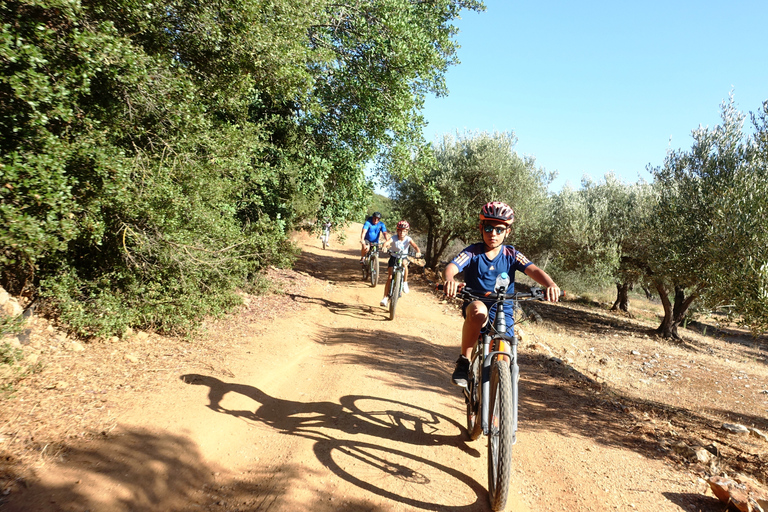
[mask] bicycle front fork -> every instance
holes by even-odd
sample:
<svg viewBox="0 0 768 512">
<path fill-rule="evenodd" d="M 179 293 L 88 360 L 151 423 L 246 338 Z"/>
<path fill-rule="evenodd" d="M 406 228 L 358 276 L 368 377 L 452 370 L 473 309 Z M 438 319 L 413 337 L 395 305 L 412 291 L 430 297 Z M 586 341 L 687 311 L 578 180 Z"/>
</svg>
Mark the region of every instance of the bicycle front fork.
<svg viewBox="0 0 768 512">
<path fill-rule="evenodd" d="M 513 405 L 512 413 L 513 419 L 512 429 L 513 435 L 513 445 L 516 441 L 517 421 L 517 384 L 519 377 L 519 367 L 517 363 L 517 339 L 516 334 L 512 336 L 511 348 L 509 343 L 505 342 L 505 350 L 490 351 L 492 337 L 483 333 L 483 356 L 482 383 L 482 394 L 481 423 L 484 435 L 488 436 L 489 430 L 490 406 L 490 377 L 491 365 L 498 355 L 505 355 L 510 361 L 511 378 Z"/>
</svg>

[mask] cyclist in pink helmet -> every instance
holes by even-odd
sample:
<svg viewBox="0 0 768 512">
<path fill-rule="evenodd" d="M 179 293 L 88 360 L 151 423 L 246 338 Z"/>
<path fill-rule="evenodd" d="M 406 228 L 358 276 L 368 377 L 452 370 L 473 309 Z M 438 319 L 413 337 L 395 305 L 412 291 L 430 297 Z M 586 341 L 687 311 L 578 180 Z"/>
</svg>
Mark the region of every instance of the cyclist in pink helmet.
<svg viewBox="0 0 768 512">
<path fill-rule="evenodd" d="M 386 241 L 383 247 L 385 249 L 391 245 L 399 252 L 406 252 L 410 246 L 417 252 L 416 257 L 420 257 L 420 250 L 416 243 L 407 235 L 410 227 L 408 221 L 402 220 L 396 225 L 396 234 Z M 390 257 L 388 263 L 388 279 L 384 288 L 384 296 L 379 305 L 386 307 L 388 304 L 389 293 L 392 281 L 393 269 L 395 265 L 395 257 Z M 408 265 L 406 264 L 404 270 L 402 292 L 406 294 L 410 292 L 407 282 L 408 276 Z"/>
<path fill-rule="evenodd" d="M 502 243 L 510 232 L 514 217 L 513 209 L 505 203 L 493 201 L 486 204 L 481 208 L 479 225 L 482 242 L 467 247 L 446 266 L 444 273 L 445 280 L 444 287 L 446 295 L 454 297 L 460 284 L 453 279 L 459 272 L 463 272 L 465 285 L 474 290 L 493 291 L 498 276 L 503 273 L 508 274 L 509 283 L 506 293 L 514 293 L 515 271 L 524 273 L 545 288 L 547 300 L 557 303 L 560 293 L 560 289 L 548 274 L 536 266 L 512 246 Z M 462 342 L 461 353 L 452 376 L 452 382 L 458 386 L 467 387 L 469 360 L 474 345 L 483 328 L 495 318 L 495 306 L 491 307 L 483 301 L 478 300 L 463 305 L 464 324 L 462 331 Z M 506 311 L 508 331 L 513 329 L 514 323 L 512 308 Z"/>
</svg>

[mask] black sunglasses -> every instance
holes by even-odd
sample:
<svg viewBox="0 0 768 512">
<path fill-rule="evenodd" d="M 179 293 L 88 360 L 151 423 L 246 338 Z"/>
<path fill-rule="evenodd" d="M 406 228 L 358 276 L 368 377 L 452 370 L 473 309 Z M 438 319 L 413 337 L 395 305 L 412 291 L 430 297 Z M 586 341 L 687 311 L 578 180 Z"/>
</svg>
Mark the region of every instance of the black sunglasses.
<svg viewBox="0 0 768 512">
<path fill-rule="evenodd" d="M 484 225 L 483 227 L 483 231 L 490 234 L 491 233 L 495 231 L 496 234 L 499 235 L 506 231 L 507 227 L 502 226 L 498 226 Z"/>
</svg>

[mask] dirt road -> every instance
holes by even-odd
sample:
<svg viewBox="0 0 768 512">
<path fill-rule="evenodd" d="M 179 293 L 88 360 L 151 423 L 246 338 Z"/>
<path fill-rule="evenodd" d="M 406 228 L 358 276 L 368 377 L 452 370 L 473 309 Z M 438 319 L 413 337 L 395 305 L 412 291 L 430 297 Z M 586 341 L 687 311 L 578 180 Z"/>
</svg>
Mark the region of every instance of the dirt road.
<svg viewBox="0 0 768 512">
<path fill-rule="evenodd" d="M 175 372 L 153 393 L 135 397 L 118 419 L 118 427 L 103 437 L 71 445 L 61 456 L 38 467 L 36 479 L 9 497 L 5 510 L 128 511 L 397 511 L 404 510 L 487 511 L 486 440 L 466 441 L 463 400 L 449 379 L 458 350 L 461 319 L 456 309 L 438 300 L 416 276 L 411 280 L 411 293 L 401 298 L 395 322 L 379 304 L 384 288 L 362 283 L 359 268 L 358 226 L 353 225 L 344 244 L 337 242 L 325 251 L 314 237 L 299 239 L 303 253 L 297 267 L 306 284 L 286 293 L 284 305 L 265 318 L 256 298 L 240 314 L 209 326 L 206 342 L 220 345 L 226 353 L 223 364 L 201 369 L 199 365 Z M 521 354 L 521 424 L 513 459 L 512 489 L 507 510 L 523 512 L 549 510 L 586 511 L 638 510 L 643 511 L 722 510 L 714 499 L 700 495 L 707 488 L 700 480 L 654 456 L 654 449 L 628 436 L 622 410 L 597 406 L 600 399 L 588 384 L 576 385 L 550 370 L 549 355 L 523 347 Z M 541 339 L 560 336 L 566 325 L 533 328 Z"/>
</svg>

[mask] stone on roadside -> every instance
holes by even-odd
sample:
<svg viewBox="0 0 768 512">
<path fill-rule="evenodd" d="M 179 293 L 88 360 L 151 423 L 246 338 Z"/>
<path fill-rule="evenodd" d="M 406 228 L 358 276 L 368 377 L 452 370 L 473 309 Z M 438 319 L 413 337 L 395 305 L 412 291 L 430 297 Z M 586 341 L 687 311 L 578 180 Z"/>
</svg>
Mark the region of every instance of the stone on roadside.
<svg viewBox="0 0 768 512">
<path fill-rule="evenodd" d="M 707 450 L 703 447 L 694 447 L 695 453 L 695 460 L 704 464 L 708 464 L 712 459 L 712 454 Z"/>
<path fill-rule="evenodd" d="M 124 358 L 128 361 L 132 363 L 138 363 L 139 359 L 136 355 L 132 354 L 128 353 L 130 354 L 125 354 Z"/>
<path fill-rule="evenodd" d="M 742 484 L 736 480 L 724 477 L 714 476 L 707 479 L 712 491 L 723 504 L 730 504 L 742 512 L 766 512 L 765 504 L 768 504 L 768 493 L 746 480 Z"/>
<path fill-rule="evenodd" d="M 749 429 L 745 426 L 740 424 L 722 423 L 722 428 L 730 432 L 740 434 L 749 433 Z"/>
<path fill-rule="evenodd" d="M 10 347 L 15 349 L 19 349 L 23 346 L 22 345 L 18 337 L 12 337 L 3 340 L 3 343 L 7 343 Z"/>
<path fill-rule="evenodd" d="M 755 428 L 750 427 L 749 430 L 751 436 L 756 437 L 763 440 L 764 441 L 768 442 L 768 435 L 767 435 L 760 430 Z"/>
<path fill-rule="evenodd" d="M 546 345 L 540 342 L 536 342 L 528 345 L 529 346 L 527 347 L 540 352 L 544 352 L 551 356 L 553 356 L 553 351 Z"/>
<path fill-rule="evenodd" d="M 70 344 L 70 350 L 74 352 L 81 352 L 85 351 L 85 347 L 81 344 L 79 342 L 73 341 Z"/>
<path fill-rule="evenodd" d="M 20 316 L 24 311 L 23 307 L 19 303 L 17 299 L 10 297 L 5 303 L 0 306 L 0 312 L 6 316 L 13 318 Z"/>
</svg>

